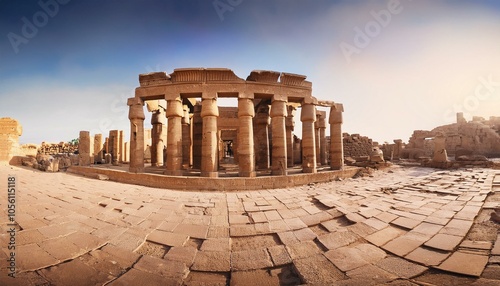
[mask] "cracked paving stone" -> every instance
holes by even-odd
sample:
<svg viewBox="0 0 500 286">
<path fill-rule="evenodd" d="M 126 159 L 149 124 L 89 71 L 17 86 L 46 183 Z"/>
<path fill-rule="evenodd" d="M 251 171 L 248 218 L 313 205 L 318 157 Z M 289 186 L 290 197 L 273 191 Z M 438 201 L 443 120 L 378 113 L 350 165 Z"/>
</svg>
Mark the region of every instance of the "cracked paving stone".
<svg viewBox="0 0 500 286">
<path fill-rule="evenodd" d="M 138 286 L 161 285 L 182 285 L 182 281 L 177 280 L 172 278 L 164 277 L 154 274 L 148 272 L 142 271 L 133 268 L 109 284 L 107 285 L 114 286 L 127 286 L 131 285 Z"/>
<path fill-rule="evenodd" d="M 300 277 L 304 282 L 305 284 L 314 285 L 324 285 L 326 280 L 330 285 L 334 285 L 336 281 L 344 280 L 346 278 L 344 274 L 322 255 L 320 253 L 315 255 L 298 259 L 294 259 L 294 265 L 297 270 Z"/>
<path fill-rule="evenodd" d="M 404 259 L 397 257 L 387 257 L 374 264 L 378 267 L 397 276 L 401 278 L 409 279 L 420 275 L 425 272 L 428 268 L 415 263 L 410 262 Z"/>
<path fill-rule="evenodd" d="M 231 270 L 231 253 L 227 251 L 198 251 L 193 264 L 191 267 L 192 270 L 202 271 L 209 272 L 227 272 Z"/>
<path fill-rule="evenodd" d="M 436 268 L 447 271 L 466 275 L 475 276 L 479 277 L 483 271 L 488 261 L 488 256 L 461 252 L 462 251 L 456 251 Z"/>
<path fill-rule="evenodd" d="M 344 246 L 348 245 L 359 239 L 360 237 L 356 234 L 350 231 L 345 231 L 341 230 L 343 231 L 339 231 L 319 236 L 318 239 L 321 244 L 326 248 L 330 250 L 331 250 Z"/>
<path fill-rule="evenodd" d="M 349 271 L 362 266 L 369 264 L 374 263 L 386 257 L 386 253 L 382 250 L 377 247 L 370 244 L 359 244 L 352 247 L 343 247 L 333 250 L 326 252 L 325 255 L 337 268 L 344 272 Z"/>
<path fill-rule="evenodd" d="M 135 265 L 134 263 L 134 268 L 143 271 L 152 273 L 160 276 L 165 277 L 173 278 L 177 280 L 181 280 L 185 278 L 188 274 L 189 270 L 185 264 L 177 261 L 171 261 L 147 255 L 143 255 Z"/>
<path fill-rule="evenodd" d="M 16 251 L 16 256 L 21 257 L 29 257 L 32 259 L 20 259 L 18 265 L 18 270 L 33 270 L 43 268 L 48 266 L 53 265 L 60 261 L 52 256 L 37 244 L 30 244 L 28 245 L 24 245 L 16 247 L 17 253 Z"/>
<path fill-rule="evenodd" d="M 291 258 L 286 249 L 284 245 L 277 245 L 279 246 L 268 247 L 267 249 L 271 257 L 272 263 L 273 261 L 274 266 L 280 266 L 288 264 L 292 262 Z"/>
<path fill-rule="evenodd" d="M 376 283 L 385 283 L 393 280 L 399 277 L 371 264 L 368 264 L 363 266 L 347 272 L 346 275 L 352 279 L 370 279 Z"/>
<path fill-rule="evenodd" d="M 264 249 L 254 249 L 256 250 L 251 250 L 235 251 L 231 252 L 231 266 L 232 270 L 238 271 L 259 269 L 271 267 L 273 266 L 271 259 L 268 252 Z"/>
<path fill-rule="evenodd" d="M 79 259 L 75 259 L 68 262 L 59 264 L 46 269 L 40 270 L 41 274 L 53 284 L 56 285 L 97 285 L 105 281 L 109 281 L 116 277 L 102 272 L 94 268 L 89 266 L 84 263 Z"/>
<path fill-rule="evenodd" d="M 415 233 L 407 233 L 392 240 L 381 247 L 386 250 L 399 256 L 404 256 L 417 248 L 427 241 L 428 237 L 421 234 Z"/>
<path fill-rule="evenodd" d="M 157 230 L 155 230 L 150 234 L 148 235 L 147 240 L 148 241 L 153 242 L 164 245 L 171 246 L 183 246 L 189 238 L 189 236 L 182 234 Z"/>
<path fill-rule="evenodd" d="M 443 252 L 438 250 L 430 249 L 422 247 L 419 247 L 404 257 L 406 258 L 406 259 L 429 266 L 434 266 L 438 265 L 448 257 L 451 253 L 447 252 Z"/>
<path fill-rule="evenodd" d="M 463 237 L 439 233 L 432 237 L 432 238 L 423 244 L 426 246 L 445 251 L 452 251 L 460 244 L 463 239 Z"/>
</svg>

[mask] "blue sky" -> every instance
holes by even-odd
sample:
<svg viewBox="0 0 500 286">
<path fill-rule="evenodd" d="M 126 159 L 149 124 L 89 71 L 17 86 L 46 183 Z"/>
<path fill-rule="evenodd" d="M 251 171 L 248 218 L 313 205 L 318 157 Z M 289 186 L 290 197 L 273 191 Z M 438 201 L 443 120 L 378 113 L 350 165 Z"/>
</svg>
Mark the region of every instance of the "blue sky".
<svg viewBox="0 0 500 286">
<path fill-rule="evenodd" d="M 172 72 L 177 67 L 228 67 L 243 79 L 254 69 L 265 69 L 303 74 L 313 83 L 313 93 L 317 98 L 344 103 L 344 132 L 363 134 L 381 142 L 400 138 L 407 141 L 414 129 L 431 129 L 436 126 L 453 122 L 455 111 L 463 111 L 469 119 L 473 116 L 500 116 L 500 5 L 498 1 L 413 1 L 409 0 L 361 1 L 211 0 L 189 1 L 89 1 L 67 0 L 15 1 L 0 0 L 0 117 L 14 117 L 23 125 L 22 143 L 39 143 L 43 141 L 67 141 L 77 137 L 80 130 L 107 134 L 110 129 L 129 129 L 126 102 L 138 85 L 138 74 L 154 71 Z M 297 133 L 300 137 L 300 124 L 297 120 Z M 28 28 L 32 24 L 36 31 Z"/>
</svg>

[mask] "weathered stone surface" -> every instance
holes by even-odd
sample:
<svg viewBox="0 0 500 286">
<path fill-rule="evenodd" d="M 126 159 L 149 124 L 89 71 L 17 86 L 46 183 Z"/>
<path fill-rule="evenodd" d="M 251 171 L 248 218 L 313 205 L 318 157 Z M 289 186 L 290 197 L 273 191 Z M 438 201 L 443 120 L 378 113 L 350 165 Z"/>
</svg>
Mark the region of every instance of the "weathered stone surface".
<svg viewBox="0 0 500 286">
<path fill-rule="evenodd" d="M 455 249 L 460 243 L 462 241 L 463 237 L 445 234 L 437 234 L 424 244 L 426 246 L 446 251 L 451 251 Z"/>
<path fill-rule="evenodd" d="M 408 279 L 415 277 L 425 272 L 428 268 L 415 263 L 410 262 L 404 259 L 396 257 L 388 257 L 375 263 L 376 266 L 399 277 L 403 278 Z"/>
<path fill-rule="evenodd" d="M 360 238 L 359 237 L 358 235 L 352 232 L 348 231 L 337 231 L 337 232 L 326 234 L 318 237 L 319 242 L 325 247 L 330 250 L 331 250 L 344 246 L 348 245 L 353 242 Z"/>
<path fill-rule="evenodd" d="M 236 271 L 248 270 L 259 269 L 265 268 L 273 266 L 271 259 L 266 249 L 254 249 L 256 250 L 235 251 L 231 252 L 231 268 Z"/>
<path fill-rule="evenodd" d="M 79 259 L 75 259 L 65 263 L 45 269 L 41 270 L 42 275 L 48 279 L 52 284 L 57 285 L 95 285 L 102 281 L 111 281 L 114 277 L 107 274 L 85 264 Z"/>
<path fill-rule="evenodd" d="M 484 255 L 480 255 L 456 251 L 447 259 L 436 268 L 448 271 L 461 274 L 475 276 L 480 276 L 484 269 L 488 261 L 488 256 Z"/>
<path fill-rule="evenodd" d="M 143 255 L 139 260 L 134 266 L 134 268 L 145 272 L 149 272 L 163 277 L 173 278 L 173 279 L 182 281 L 187 275 L 189 271 L 185 264 L 177 261 L 171 261 L 147 255 Z"/>
<path fill-rule="evenodd" d="M 138 270 L 134 268 L 132 268 L 124 274 L 117 279 L 110 283 L 109 285 L 117 286 L 138 285 L 136 286 L 159 285 L 182 285 L 182 281 L 180 281 L 170 278 L 161 276 L 147 272 Z"/>
<path fill-rule="evenodd" d="M 183 246 L 189 237 L 187 235 L 178 233 L 168 232 L 158 230 L 154 230 L 147 238 L 147 240 L 153 242 L 166 245 L 169 246 Z"/>
<path fill-rule="evenodd" d="M 378 247 L 368 244 L 359 244 L 352 247 L 343 247 L 333 250 L 326 252 L 325 255 L 337 268 L 344 272 L 363 266 L 367 264 L 375 263 L 381 259 L 385 258 L 386 254 L 382 249 L 381 251 Z"/>
<path fill-rule="evenodd" d="M 210 272 L 223 272 L 230 271 L 231 265 L 230 259 L 231 257 L 231 253 L 226 251 L 199 251 L 196 256 L 193 264 L 191 268 L 193 270 L 203 271 Z"/>
<path fill-rule="evenodd" d="M 419 247 L 404 257 L 407 259 L 429 266 L 434 266 L 438 265 L 447 258 L 450 254 L 450 253 L 425 248 L 421 247 Z"/>
<path fill-rule="evenodd" d="M 326 282 L 326 283 L 333 284 L 337 281 L 345 279 L 344 274 L 338 270 L 335 266 L 322 255 L 319 254 L 295 260 L 294 259 L 294 264 L 297 270 L 299 275 L 303 281 L 307 284 L 314 285 L 320 285 Z"/>
</svg>

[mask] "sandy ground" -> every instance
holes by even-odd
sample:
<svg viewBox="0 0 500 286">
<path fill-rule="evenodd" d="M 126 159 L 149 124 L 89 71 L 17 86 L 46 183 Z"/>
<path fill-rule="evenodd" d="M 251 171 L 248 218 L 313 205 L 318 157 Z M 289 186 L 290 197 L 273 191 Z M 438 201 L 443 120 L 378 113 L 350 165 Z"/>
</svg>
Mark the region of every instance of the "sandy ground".
<svg viewBox="0 0 500 286">
<path fill-rule="evenodd" d="M 498 236 L 499 224 L 490 221 L 490 214 L 500 206 L 500 171 L 484 169 L 445 171 L 415 167 L 394 167 L 355 179 L 285 189 L 233 192 L 191 192 L 151 188 L 85 178 L 64 173 L 45 173 L 29 169 L 0 165 L 2 191 L 0 195 L 0 248 L 0 285 L 293 285 L 500 285 L 500 242 Z M 15 233 L 10 225 L 8 213 L 8 174 L 16 177 L 16 192 Z M 15 278 L 8 277 L 11 252 L 7 247 L 15 245 Z"/>
</svg>

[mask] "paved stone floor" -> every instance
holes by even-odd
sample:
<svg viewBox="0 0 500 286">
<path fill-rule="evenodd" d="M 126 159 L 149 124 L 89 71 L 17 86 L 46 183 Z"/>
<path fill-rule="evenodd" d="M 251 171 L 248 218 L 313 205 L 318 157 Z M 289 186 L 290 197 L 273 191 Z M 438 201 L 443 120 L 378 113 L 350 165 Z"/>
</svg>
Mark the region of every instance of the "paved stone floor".
<svg viewBox="0 0 500 286">
<path fill-rule="evenodd" d="M 223 193 L 219 192 L 192 192 L 157 189 L 85 178 L 63 173 L 46 173 L 10 166 L 0 166 L 2 186 L 7 184 L 7 174 L 16 174 L 18 183 L 16 220 L 19 224 L 16 240 L 17 278 L 7 277 L 8 244 L 6 202 L 6 186 L 0 196 L 1 218 L 0 285 L 321 285 L 500 285 L 500 225 L 489 220 L 490 213 L 500 206 L 500 171 L 484 169 L 449 171 L 438 171 L 430 169 L 393 167 L 366 177 L 286 189 Z"/>
</svg>

